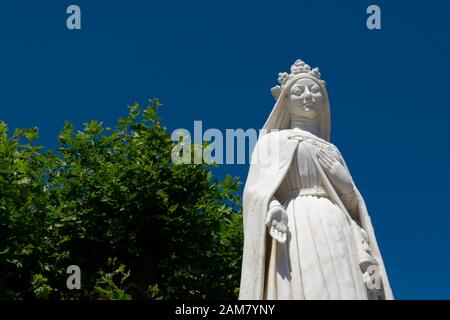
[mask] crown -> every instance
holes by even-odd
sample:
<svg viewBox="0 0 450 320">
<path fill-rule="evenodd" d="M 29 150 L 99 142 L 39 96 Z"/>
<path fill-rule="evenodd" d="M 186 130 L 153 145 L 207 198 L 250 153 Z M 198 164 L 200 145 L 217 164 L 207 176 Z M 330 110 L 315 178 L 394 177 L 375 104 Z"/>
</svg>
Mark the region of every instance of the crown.
<svg viewBox="0 0 450 320">
<path fill-rule="evenodd" d="M 291 73 L 283 72 L 278 74 L 278 83 L 280 84 L 270 89 L 271 90 L 273 97 L 277 100 L 283 88 L 288 81 L 290 79 L 300 74 L 307 74 L 311 76 L 321 83 L 325 86 L 325 81 L 320 79 L 321 75 L 318 67 L 311 69 L 310 66 L 300 59 L 297 59 L 291 67 Z"/>
</svg>

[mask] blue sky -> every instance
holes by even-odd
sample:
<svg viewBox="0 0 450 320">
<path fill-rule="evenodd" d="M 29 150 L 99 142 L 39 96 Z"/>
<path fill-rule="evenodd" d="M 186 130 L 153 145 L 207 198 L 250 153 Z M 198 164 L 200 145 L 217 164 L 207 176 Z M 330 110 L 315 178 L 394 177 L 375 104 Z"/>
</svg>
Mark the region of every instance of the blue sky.
<svg viewBox="0 0 450 320">
<path fill-rule="evenodd" d="M 448 204 L 449 158 L 448 139 L 450 51 L 450 3 L 446 1 L 331 1 L 232 1 L 210 2 L 108 1 L 12 1 L 2 3 L 0 14 L 0 118 L 13 127 L 40 127 L 40 144 L 53 147 L 65 120 L 71 120 L 78 128 L 87 120 L 95 119 L 111 125 L 127 112 L 126 106 L 138 101 L 144 104 L 149 97 L 159 97 L 165 105 L 161 110 L 164 125 L 171 130 L 180 127 L 192 129 L 194 120 L 203 120 L 203 128 L 260 128 L 274 105 L 269 89 L 276 84 L 278 72 L 287 71 L 294 60 L 300 57 L 312 66 L 319 66 L 329 91 L 332 116 L 332 142 L 339 147 L 365 200 L 373 221 L 395 296 L 400 299 L 450 299 L 450 212 Z M 70 32 L 66 27 L 66 8 L 71 4 L 80 5 L 82 15 L 82 30 Z M 366 9 L 371 3 L 381 6 L 382 30 L 372 31 L 366 28 Z M 246 178 L 248 165 L 223 165 L 216 172 L 220 176 L 228 173 Z"/>
</svg>

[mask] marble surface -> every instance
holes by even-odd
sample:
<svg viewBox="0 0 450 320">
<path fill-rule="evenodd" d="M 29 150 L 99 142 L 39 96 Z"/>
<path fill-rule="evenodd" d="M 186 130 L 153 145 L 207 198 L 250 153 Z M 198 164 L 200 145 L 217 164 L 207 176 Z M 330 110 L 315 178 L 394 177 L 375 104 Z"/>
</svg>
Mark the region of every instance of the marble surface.
<svg viewBox="0 0 450 320">
<path fill-rule="evenodd" d="M 338 148 L 330 142 L 330 105 L 325 85 L 318 68 L 311 68 L 301 60 L 296 60 L 291 67 L 290 73 L 284 72 L 278 75 L 279 84 L 270 90 L 276 102 L 264 126 L 254 150 L 243 196 L 244 224 L 244 242 L 240 294 L 240 299 L 393 299 L 386 271 L 367 209 L 363 197 L 356 187 L 343 157 Z"/>
</svg>

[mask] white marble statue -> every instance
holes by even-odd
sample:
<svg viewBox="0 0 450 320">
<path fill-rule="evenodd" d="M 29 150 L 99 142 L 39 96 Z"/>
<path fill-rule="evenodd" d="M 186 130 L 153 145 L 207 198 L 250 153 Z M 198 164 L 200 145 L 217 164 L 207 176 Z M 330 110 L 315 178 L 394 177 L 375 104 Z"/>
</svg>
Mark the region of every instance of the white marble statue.
<svg viewBox="0 0 450 320">
<path fill-rule="evenodd" d="M 300 59 L 291 66 L 291 73 L 279 73 L 279 85 L 271 89 L 276 102 L 264 126 L 254 150 L 243 197 L 244 223 L 244 245 L 240 292 L 239 299 L 393 299 L 385 268 L 364 201 L 354 183 L 343 158 L 337 147 L 330 142 L 330 110 L 328 96 L 318 68 L 312 69 Z"/>
</svg>

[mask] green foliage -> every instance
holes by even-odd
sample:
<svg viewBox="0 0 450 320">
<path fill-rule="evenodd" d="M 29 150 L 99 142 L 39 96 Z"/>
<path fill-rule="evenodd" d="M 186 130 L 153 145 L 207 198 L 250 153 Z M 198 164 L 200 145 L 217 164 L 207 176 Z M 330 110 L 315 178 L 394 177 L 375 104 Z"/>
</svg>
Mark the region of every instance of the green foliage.
<svg viewBox="0 0 450 320">
<path fill-rule="evenodd" d="M 236 298 L 239 283 L 242 241 L 242 220 L 237 193 L 239 183 L 236 178 L 228 177 L 222 182 L 213 179 L 209 165 L 172 164 L 171 157 L 173 143 L 165 128 L 160 124 L 157 110 L 160 105 L 159 100 L 150 100 L 150 106 L 142 111 L 137 104 L 130 107 L 128 116 L 120 119 L 115 129 L 104 128 L 101 122 L 92 121 L 85 124 L 83 130 L 78 131 L 67 121 L 59 137 L 60 144 L 56 151 L 41 152 L 41 147 L 31 144 L 38 136 L 37 128 L 16 130 L 11 136 L 5 123 L 0 122 L 0 299 L 48 298 L 53 299 L 219 299 Z M 81 267 L 81 290 L 66 289 L 66 268 L 73 263 Z"/>
<path fill-rule="evenodd" d="M 116 268 L 117 262 L 117 258 L 111 259 L 110 257 L 108 260 L 108 265 L 112 266 L 114 270 L 110 273 L 106 273 L 103 271 L 98 272 L 100 278 L 97 280 L 95 288 L 98 293 L 99 293 L 101 298 L 105 299 L 114 300 L 130 300 L 131 296 L 127 294 L 123 287 L 125 282 L 130 275 L 130 271 L 126 272 L 125 271 L 126 266 L 122 264 Z M 114 281 L 119 281 L 119 284 L 118 284 Z M 118 280 L 115 279 L 118 278 Z"/>
</svg>

